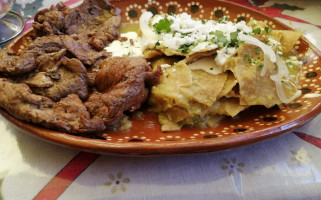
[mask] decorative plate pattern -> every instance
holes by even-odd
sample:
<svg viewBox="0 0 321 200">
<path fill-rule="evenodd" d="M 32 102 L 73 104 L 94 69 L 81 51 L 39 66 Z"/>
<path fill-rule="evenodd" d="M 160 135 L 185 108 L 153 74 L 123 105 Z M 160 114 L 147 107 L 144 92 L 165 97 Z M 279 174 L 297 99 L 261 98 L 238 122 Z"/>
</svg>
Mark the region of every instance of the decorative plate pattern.
<svg viewBox="0 0 321 200">
<path fill-rule="evenodd" d="M 132 128 L 128 131 L 112 131 L 106 132 L 100 136 L 86 137 L 76 136 L 51 130 L 31 124 L 17 120 L 1 109 L 2 116 L 3 115 L 19 128 L 34 135 L 52 142 L 78 149 L 99 153 L 115 154 L 138 155 L 194 153 L 216 151 L 232 148 L 248 144 L 279 135 L 290 131 L 301 126 L 315 116 L 321 111 L 321 97 L 307 98 L 303 96 L 281 109 L 274 107 L 270 109 L 266 109 L 262 107 L 253 107 L 241 113 L 236 118 L 226 118 L 216 128 L 196 129 L 183 128 L 180 132 L 162 132 L 158 123 L 156 115 L 143 110 L 138 113 L 140 117 L 131 116 Z M 216 20 L 224 16 L 228 16 L 232 21 L 249 20 L 253 19 L 265 21 L 274 29 L 291 29 L 285 25 L 256 11 L 233 3 L 222 1 L 208 1 L 204 0 L 191 2 L 183 0 L 173 1 L 138 0 L 133 3 L 129 1 L 111 1 L 114 5 L 122 10 L 122 18 L 124 23 L 131 23 L 138 22 L 141 13 L 147 10 L 155 14 L 160 13 L 175 13 L 186 12 L 190 14 L 195 18 Z M 296 44 L 297 55 L 304 64 L 300 78 L 300 88 L 304 94 L 320 94 L 321 90 L 321 53 L 310 43 L 306 39 L 302 38 Z M 26 47 L 31 40 L 34 31 L 30 30 L 10 44 L 16 52 Z"/>
</svg>

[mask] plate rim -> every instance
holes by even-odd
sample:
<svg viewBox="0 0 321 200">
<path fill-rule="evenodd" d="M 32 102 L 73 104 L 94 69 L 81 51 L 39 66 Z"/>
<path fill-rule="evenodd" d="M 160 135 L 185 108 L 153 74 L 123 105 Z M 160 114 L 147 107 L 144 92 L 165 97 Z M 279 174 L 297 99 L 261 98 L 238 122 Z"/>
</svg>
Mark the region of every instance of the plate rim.
<svg viewBox="0 0 321 200">
<path fill-rule="evenodd" d="M 203 140 L 197 140 L 175 141 L 166 143 L 166 144 L 158 142 L 128 142 L 124 143 L 110 142 L 103 140 L 82 137 L 60 132 L 43 127 L 24 121 L 15 118 L 2 108 L 0 108 L 0 112 L 3 117 L 20 130 L 38 138 L 45 140 L 49 142 L 79 150 L 103 154 L 135 156 L 158 155 L 168 155 L 204 153 L 209 152 L 220 151 L 239 147 L 259 142 L 287 133 L 304 125 L 318 115 L 321 111 L 321 101 L 317 103 L 303 114 L 292 120 L 269 127 L 251 132 L 252 133 L 231 136 L 227 138 L 219 138 Z M 286 29 L 289 30 L 293 30 L 291 27 L 257 10 L 232 2 L 217 0 L 215 1 L 218 2 L 243 9 L 243 12 L 249 11 L 269 20 L 276 22 Z M 5 46 L 7 48 L 12 46 L 28 34 L 32 32 L 34 28 L 30 28 Z M 320 58 L 321 54 L 320 50 L 317 48 L 308 40 L 302 35 L 301 39 L 308 44 L 309 48 Z M 110 1 L 113 5 L 117 1 Z M 286 125 L 283 129 L 282 127 Z"/>
</svg>

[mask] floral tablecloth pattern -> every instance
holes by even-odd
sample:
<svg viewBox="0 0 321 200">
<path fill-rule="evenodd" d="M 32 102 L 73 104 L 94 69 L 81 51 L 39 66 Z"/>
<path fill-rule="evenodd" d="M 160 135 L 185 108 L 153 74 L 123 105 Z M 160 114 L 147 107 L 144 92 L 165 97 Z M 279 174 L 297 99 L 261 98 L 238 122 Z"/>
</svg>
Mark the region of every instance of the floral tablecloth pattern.
<svg viewBox="0 0 321 200">
<path fill-rule="evenodd" d="M 0 116 L 0 200 L 53 199 L 134 199 L 184 199 L 188 200 L 199 199 L 249 199 L 272 200 L 321 199 L 321 114 L 303 127 L 290 133 L 256 144 L 226 151 L 196 155 L 141 157 L 123 157 L 93 154 L 54 145 L 30 136 L 20 131 Z M 304 36 L 321 50 L 321 0 L 230 0 L 255 9 L 279 20 L 294 28 L 304 32 Z M 26 21 L 26 29 L 30 28 L 35 13 L 40 9 L 55 4 L 58 0 L 18 0 L 12 9 L 22 14 Z M 79 0 L 68 0 L 64 2 L 71 7 L 79 4 Z"/>
</svg>

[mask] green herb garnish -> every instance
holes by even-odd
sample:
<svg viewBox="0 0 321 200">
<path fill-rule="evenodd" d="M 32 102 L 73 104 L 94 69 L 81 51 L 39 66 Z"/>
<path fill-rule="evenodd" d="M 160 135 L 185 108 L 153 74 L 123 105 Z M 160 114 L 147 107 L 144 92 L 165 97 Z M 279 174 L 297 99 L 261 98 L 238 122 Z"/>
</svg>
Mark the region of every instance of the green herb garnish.
<svg viewBox="0 0 321 200">
<path fill-rule="evenodd" d="M 265 32 L 268 34 L 272 32 L 272 31 L 273 30 L 268 27 L 264 27 Z"/>
<path fill-rule="evenodd" d="M 244 56 L 250 64 L 252 63 L 252 59 L 250 55 L 249 54 L 245 54 Z"/>
<path fill-rule="evenodd" d="M 167 18 L 163 18 L 165 19 L 162 19 L 157 23 L 154 25 L 154 27 L 157 33 L 166 32 L 170 32 L 171 30 L 171 28 L 170 27 L 173 22 L 167 19 Z"/>
<path fill-rule="evenodd" d="M 160 42 L 158 40 L 155 44 L 155 46 L 150 50 L 156 50 L 157 46 L 161 45 L 160 44 Z"/>
<path fill-rule="evenodd" d="M 258 35 L 261 34 L 261 28 L 257 28 L 253 30 L 253 33 Z"/>
<path fill-rule="evenodd" d="M 189 43 L 191 44 L 184 44 L 179 47 L 179 49 L 182 53 L 186 53 L 190 52 L 190 48 L 193 44 L 194 46 L 194 43 Z"/>
<path fill-rule="evenodd" d="M 261 70 L 263 68 L 263 64 L 259 64 L 257 67 L 258 70 Z"/>
<path fill-rule="evenodd" d="M 129 57 L 130 56 L 130 52 L 126 53 L 128 54 L 123 54 L 122 57 Z"/>
<path fill-rule="evenodd" d="M 193 117 L 193 121 L 196 122 L 200 120 L 200 115 L 196 115 Z"/>
<path fill-rule="evenodd" d="M 239 47 L 239 42 L 237 38 L 238 34 L 238 32 L 231 32 L 230 35 L 230 43 L 227 45 L 230 47 Z"/>
<path fill-rule="evenodd" d="M 228 41 L 225 37 L 222 31 L 216 30 L 214 34 L 216 36 L 217 42 L 217 43 L 221 43 L 224 47 Z"/>
<path fill-rule="evenodd" d="M 255 51 L 256 54 L 260 54 L 261 50 L 260 48 L 257 48 Z"/>
<path fill-rule="evenodd" d="M 228 21 L 230 19 L 226 16 L 219 18 L 218 22 L 220 23 L 224 23 Z"/>
</svg>

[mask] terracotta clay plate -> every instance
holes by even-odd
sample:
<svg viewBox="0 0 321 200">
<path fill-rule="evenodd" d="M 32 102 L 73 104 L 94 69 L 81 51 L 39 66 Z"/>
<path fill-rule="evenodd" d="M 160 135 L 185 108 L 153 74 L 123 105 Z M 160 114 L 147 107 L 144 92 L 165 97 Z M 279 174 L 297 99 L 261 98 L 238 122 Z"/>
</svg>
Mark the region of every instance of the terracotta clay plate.
<svg viewBox="0 0 321 200">
<path fill-rule="evenodd" d="M 162 132 L 158 123 L 156 115 L 143 110 L 143 117 L 139 118 L 132 118 L 132 128 L 126 132 L 117 132 L 109 131 L 98 137 L 82 137 L 54 131 L 15 119 L 2 109 L 0 113 L 19 128 L 33 135 L 54 143 L 90 152 L 111 154 L 134 155 L 177 154 L 184 154 L 215 151 L 233 148 L 270 138 L 290 131 L 301 126 L 318 114 L 321 110 L 321 97 L 307 98 L 303 98 L 304 94 L 311 93 L 320 93 L 321 89 L 321 54 L 313 45 L 302 37 L 296 44 L 297 55 L 304 63 L 300 83 L 303 96 L 281 109 L 278 108 L 266 109 L 262 107 L 253 107 L 243 112 L 238 116 L 234 118 L 227 118 L 220 123 L 218 127 L 214 128 L 200 129 L 192 129 L 184 128 L 178 132 Z M 175 13 L 186 12 L 190 14 L 195 18 L 217 20 L 223 16 L 227 16 L 233 21 L 244 20 L 248 21 L 252 18 L 265 21 L 274 29 L 290 29 L 287 26 L 269 17 L 251 9 L 228 2 L 200 0 L 192 2 L 183 0 L 171 1 L 157 1 L 137 0 L 135 1 L 111 1 L 114 5 L 122 10 L 122 19 L 124 23 L 133 22 L 137 22 L 141 14 L 144 10 L 148 10 L 154 13 Z M 33 31 L 31 30 L 10 44 L 16 52 L 17 51 L 27 45 Z"/>
</svg>

